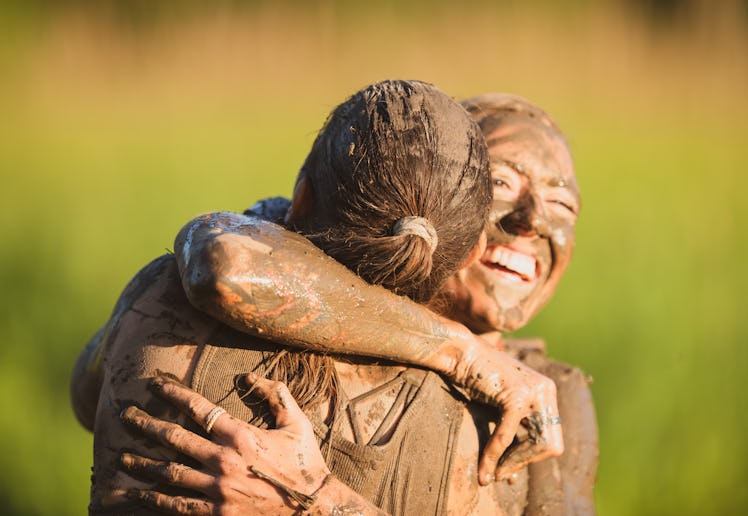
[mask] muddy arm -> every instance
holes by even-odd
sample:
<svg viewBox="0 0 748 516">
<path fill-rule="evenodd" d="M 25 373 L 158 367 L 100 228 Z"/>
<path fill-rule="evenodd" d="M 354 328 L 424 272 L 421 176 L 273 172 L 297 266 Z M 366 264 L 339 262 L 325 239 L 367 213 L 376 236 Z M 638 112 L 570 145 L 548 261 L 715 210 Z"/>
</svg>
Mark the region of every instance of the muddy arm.
<svg viewBox="0 0 748 516">
<path fill-rule="evenodd" d="M 502 468 L 499 459 L 513 440 L 521 421 L 539 411 L 549 414 L 558 414 L 554 382 L 531 370 L 473 334 L 464 326 L 439 316 L 422 306 L 379 287 L 371 286 L 301 237 L 267 221 L 229 213 L 217 213 L 199 217 L 184 227 L 176 239 L 175 250 L 186 295 L 195 307 L 242 332 L 258 335 L 295 347 L 336 354 L 350 354 L 374 357 L 425 368 L 445 374 L 469 398 L 501 409 L 496 429 L 481 454 L 479 465 L 480 484 L 487 485 Z M 553 425 L 545 435 L 541 449 L 527 448 L 522 459 L 524 463 L 560 454 L 563 449 L 560 425 Z"/>
<path fill-rule="evenodd" d="M 183 286 L 188 297 L 194 306 L 240 331 L 265 337 L 292 346 L 318 351 L 376 357 L 427 368 L 448 374 L 453 372 L 455 364 L 479 341 L 468 329 L 457 323 L 438 316 L 422 306 L 379 287 L 369 285 L 349 270 L 324 254 L 306 239 L 279 226 L 257 218 L 230 213 L 215 213 L 199 217 L 186 225 L 176 238 L 175 249 Z"/>
<path fill-rule="evenodd" d="M 598 434 L 594 404 L 590 387 L 591 379 L 578 368 L 556 361 L 545 356 L 545 343 L 540 339 L 506 340 L 507 350 L 528 365 L 554 381 L 557 387 L 559 412 L 563 420 L 564 431 L 565 453 L 559 457 L 529 466 L 530 486 L 525 516 L 546 515 L 571 515 L 586 516 L 595 514 L 594 491 L 598 461 Z"/>
<path fill-rule="evenodd" d="M 89 341 L 78 357 L 71 373 L 70 392 L 72 406 L 77 419 L 88 431 L 93 431 L 95 417 L 103 376 L 99 361 L 101 345 L 106 326 L 100 329 Z"/>
<path fill-rule="evenodd" d="M 540 371 L 554 380 L 558 388 L 559 409 L 564 421 L 564 433 L 567 452 L 550 462 L 556 462 L 559 466 L 565 511 L 563 514 L 588 515 L 595 515 L 594 490 L 598 461 L 598 432 L 594 405 L 589 383 L 589 377 L 580 370 L 562 363 L 550 361 L 549 365 Z M 542 470 L 542 463 L 530 467 Z"/>
</svg>

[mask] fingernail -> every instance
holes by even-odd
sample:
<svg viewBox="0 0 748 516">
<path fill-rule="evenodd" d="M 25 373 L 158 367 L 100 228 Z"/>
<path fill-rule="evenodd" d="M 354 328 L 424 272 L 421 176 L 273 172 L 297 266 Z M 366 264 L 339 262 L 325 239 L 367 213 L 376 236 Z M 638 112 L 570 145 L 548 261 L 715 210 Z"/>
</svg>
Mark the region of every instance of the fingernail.
<svg viewBox="0 0 748 516">
<path fill-rule="evenodd" d="M 251 372 L 246 374 L 245 379 L 248 383 L 254 383 L 258 381 L 260 377 L 255 373 Z"/>
<path fill-rule="evenodd" d="M 119 456 L 120 462 L 123 466 L 130 466 L 132 463 L 132 456 L 128 453 L 121 453 L 120 458 Z"/>
<path fill-rule="evenodd" d="M 487 485 L 493 481 L 495 477 L 489 473 L 485 473 L 481 478 L 481 482 L 483 485 Z"/>
<path fill-rule="evenodd" d="M 156 376 L 151 379 L 147 387 L 153 392 L 161 392 L 166 382 L 166 379 L 160 376 Z"/>
<path fill-rule="evenodd" d="M 133 417 L 136 410 L 136 407 L 135 407 L 131 405 L 126 407 L 120 412 L 119 416 L 121 421 L 127 422 L 131 420 Z"/>
</svg>

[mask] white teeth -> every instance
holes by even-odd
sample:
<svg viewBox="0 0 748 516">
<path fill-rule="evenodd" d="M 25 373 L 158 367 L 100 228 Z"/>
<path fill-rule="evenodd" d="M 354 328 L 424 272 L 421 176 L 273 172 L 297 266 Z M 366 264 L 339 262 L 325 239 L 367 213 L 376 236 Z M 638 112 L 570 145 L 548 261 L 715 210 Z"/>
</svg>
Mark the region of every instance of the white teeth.
<svg viewBox="0 0 748 516">
<path fill-rule="evenodd" d="M 532 279 L 535 277 L 536 263 L 535 259 L 525 254 L 513 251 L 503 247 L 495 247 L 484 255 L 487 261 L 500 265 L 528 279 Z"/>
</svg>

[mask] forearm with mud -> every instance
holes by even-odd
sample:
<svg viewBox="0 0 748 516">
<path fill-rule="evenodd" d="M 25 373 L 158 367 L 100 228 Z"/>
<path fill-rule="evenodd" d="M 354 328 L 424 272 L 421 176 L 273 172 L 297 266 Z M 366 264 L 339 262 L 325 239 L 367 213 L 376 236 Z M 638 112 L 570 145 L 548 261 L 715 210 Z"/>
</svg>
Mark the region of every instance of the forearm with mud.
<svg viewBox="0 0 748 516">
<path fill-rule="evenodd" d="M 198 217 L 183 228 L 176 240 L 175 249 L 185 292 L 194 306 L 238 330 L 295 347 L 322 352 L 374 357 L 426 368 L 453 376 L 456 366 L 475 351 L 478 340 L 468 329 L 457 323 L 439 316 L 422 306 L 379 287 L 370 285 L 322 252 L 306 239 L 275 224 L 256 218 L 230 213 L 216 213 Z"/>
</svg>

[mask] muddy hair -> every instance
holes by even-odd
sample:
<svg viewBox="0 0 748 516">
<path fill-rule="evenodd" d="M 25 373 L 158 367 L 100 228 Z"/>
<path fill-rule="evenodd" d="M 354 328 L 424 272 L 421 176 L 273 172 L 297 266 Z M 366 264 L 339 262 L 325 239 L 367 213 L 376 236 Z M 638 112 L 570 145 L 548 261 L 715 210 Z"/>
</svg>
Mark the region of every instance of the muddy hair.
<svg viewBox="0 0 748 516">
<path fill-rule="evenodd" d="M 335 109 L 318 136 L 302 169 L 313 190 L 313 204 L 310 217 L 297 228 L 324 251 L 367 281 L 420 302 L 427 302 L 456 270 L 476 243 L 486 218 L 491 195 L 486 146 L 479 128 L 456 102 L 432 85 L 415 81 L 383 81 L 361 90 Z M 403 218 L 417 217 L 421 231 L 401 231 Z M 436 238 L 426 238 L 423 233 L 432 229 Z"/>
<path fill-rule="evenodd" d="M 461 106 L 433 85 L 416 81 L 384 81 L 362 89 L 336 108 L 329 117 L 316 139 L 301 171 L 312 190 L 311 206 L 307 217 L 293 221 L 293 227 L 329 255 L 369 282 L 423 303 L 431 299 L 447 278 L 454 274 L 476 244 L 485 223 L 492 197 L 486 144 L 478 126 Z M 274 359 L 269 377 L 286 382 L 302 408 L 331 398 L 337 414 L 339 396 L 332 358 L 314 353 L 283 350 Z"/>
<path fill-rule="evenodd" d="M 516 95 L 501 93 L 488 93 L 461 101 L 462 106 L 469 112 L 473 119 L 478 123 L 483 135 L 489 135 L 499 127 L 517 118 L 522 118 L 550 129 L 565 141 L 566 141 L 560 129 L 554 120 L 542 109 L 528 100 Z"/>
</svg>

